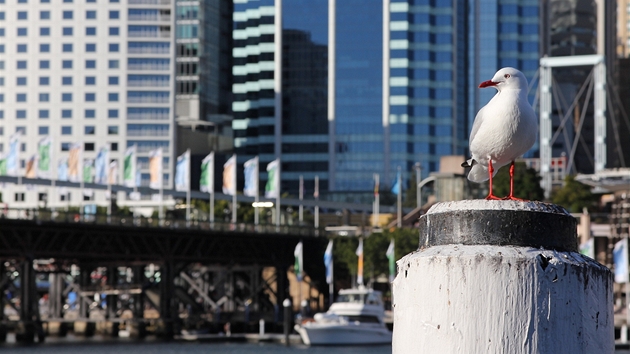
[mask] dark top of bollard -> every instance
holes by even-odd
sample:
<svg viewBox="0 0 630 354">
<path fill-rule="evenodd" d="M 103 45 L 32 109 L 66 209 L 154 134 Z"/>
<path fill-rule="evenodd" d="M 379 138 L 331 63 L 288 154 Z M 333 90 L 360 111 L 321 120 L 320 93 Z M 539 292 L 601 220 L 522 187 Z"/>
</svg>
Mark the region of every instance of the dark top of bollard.
<svg viewBox="0 0 630 354">
<path fill-rule="evenodd" d="M 525 246 L 562 251 L 577 251 L 577 221 L 563 208 L 553 204 L 531 201 L 462 200 L 462 201 L 437 203 L 424 215 L 420 219 L 420 248 L 438 245 L 457 244 L 470 245 Z"/>
</svg>

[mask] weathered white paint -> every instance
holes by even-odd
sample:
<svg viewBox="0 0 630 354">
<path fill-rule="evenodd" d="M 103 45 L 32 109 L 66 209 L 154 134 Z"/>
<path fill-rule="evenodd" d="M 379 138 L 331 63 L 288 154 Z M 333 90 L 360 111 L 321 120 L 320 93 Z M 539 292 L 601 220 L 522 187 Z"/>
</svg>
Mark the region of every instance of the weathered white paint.
<svg viewBox="0 0 630 354">
<path fill-rule="evenodd" d="M 565 209 L 553 204 L 534 201 L 497 200 L 474 199 L 472 200 L 465 200 L 435 203 L 427 212 L 427 214 L 436 214 L 455 211 L 470 210 L 509 210 L 535 212 L 543 212 L 570 215 Z"/>
<path fill-rule="evenodd" d="M 393 283 L 394 317 L 393 353 L 511 353 L 614 353 L 612 282 L 610 273 L 594 260 L 572 252 L 561 252 L 525 247 L 445 245 L 431 247 L 409 254 L 398 261 L 398 275 Z"/>
</svg>

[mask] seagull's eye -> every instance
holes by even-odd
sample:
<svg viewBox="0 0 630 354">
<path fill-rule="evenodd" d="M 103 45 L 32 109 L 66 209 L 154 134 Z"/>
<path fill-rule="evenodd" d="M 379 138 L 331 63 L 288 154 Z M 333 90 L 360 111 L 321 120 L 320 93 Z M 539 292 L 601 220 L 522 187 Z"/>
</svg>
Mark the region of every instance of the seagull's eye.
<svg viewBox="0 0 630 354">
<path fill-rule="evenodd" d="M 510 78 L 510 74 L 505 74 L 504 77 L 506 79 Z"/>
</svg>

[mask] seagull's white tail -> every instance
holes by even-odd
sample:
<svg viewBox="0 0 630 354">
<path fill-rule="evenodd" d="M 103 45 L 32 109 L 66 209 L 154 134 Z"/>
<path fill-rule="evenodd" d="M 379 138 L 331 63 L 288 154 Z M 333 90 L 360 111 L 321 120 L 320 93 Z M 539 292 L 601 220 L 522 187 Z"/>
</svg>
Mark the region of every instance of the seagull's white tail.
<svg viewBox="0 0 630 354">
<path fill-rule="evenodd" d="M 480 183 L 485 181 L 489 179 L 488 170 L 487 166 L 484 166 L 478 163 L 475 163 L 472 167 L 468 175 L 468 180 L 472 181 L 473 182 Z M 495 169 L 495 173 L 496 175 L 496 171 Z"/>
</svg>

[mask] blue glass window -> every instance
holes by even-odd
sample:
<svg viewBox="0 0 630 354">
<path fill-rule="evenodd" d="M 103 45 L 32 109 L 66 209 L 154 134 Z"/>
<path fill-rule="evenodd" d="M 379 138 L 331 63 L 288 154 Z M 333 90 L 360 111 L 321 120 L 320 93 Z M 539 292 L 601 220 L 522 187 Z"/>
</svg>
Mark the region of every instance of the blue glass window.
<svg viewBox="0 0 630 354">
<path fill-rule="evenodd" d="M 62 102 L 72 102 L 72 93 L 62 93 Z"/>
<path fill-rule="evenodd" d="M 61 135 L 71 135 L 72 133 L 72 126 L 61 126 Z"/>
<path fill-rule="evenodd" d="M 72 81 L 72 77 L 67 76 L 63 76 L 65 77 L 62 77 L 62 85 L 72 85 L 73 79 Z"/>
<path fill-rule="evenodd" d="M 4 53 L 5 51 L 5 46 L 4 44 L 0 44 L 0 53 Z"/>
<path fill-rule="evenodd" d="M 91 10 L 87 10 L 89 11 L 86 11 L 86 19 L 96 19 L 96 11 Z"/>
<path fill-rule="evenodd" d="M 118 102 L 119 98 L 119 97 L 118 93 L 108 93 L 108 101 L 111 102 Z"/>
<path fill-rule="evenodd" d="M 86 69 L 92 69 L 96 68 L 96 61 L 94 60 L 87 60 L 86 59 L 85 64 Z"/>
<path fill-rule="evenodd" d="M 109 27 L 109 35 L 112 36 L 118 36 L 119 34 L 119 27 Z"/>
<path fill-rule="evenodd" d="M 49 94 L 47 93 L 39 93 L 39 102 L 49 102 Z"/>
<path fill-rule="evenodd" d="M 50 11 L 40 11 L 40 20 L 49 20 L 50 18 Z"/>
<path fill-rule="evenodd" d="M 119 80 L 118 76 L 109 76 L 108 79 L 108 84 L 111 85 L 117 85 L 119 84 Z"/>
<path fill-rule="evenodd" d="M 86 36 L 95 36 L 96 34 L 96 27 L 86 27 Z"/>
<path fill-rule="evenodd" d="M 20 20 L 26 20 L 28 19 L 27 12 L 25 11 L 18 11 L 17 14 L 17 19 Z"/>
<path fill-rule="evenodd" d="M 61 111 L 61 116 L 63 119 L 67 119 L 72 118 L 72 110 L 70 109 L 65 109 Z"/>
<path fill-rule="evenodd" d="M 85 85 L 95 85 L 96 83 L 96 77 L 92 76 L 88 76 L 86 77 L 85 78 Z"/>
<path fill-rule="evenodd" d="M 4 28 L 0 28 L 0 37 L 4 37 L 5 35 L 5 30 Z"/>
<path fill-rule="evenodd" d="M 27 36 L 28 33 L 27 28 L 17 28 L 17 36 Z"/>
<path fill-rule="evenodd" d="M 108 118 L 113 119 L 120 117 L 117 109 L 109 109 L 108 112 Z"/>
<path fill-rule="evenodd" d="M 43 77 L 39 77 L 39 85 L 42 86 L 48 86 L 50 82 L 49 77 L 47 77 L 41 76 Z"/>
<path fill-rule="evenodd" d="M 18 62 L 17 60 L 17 69 L 27 69 L 27 61 L 23 60 L 19 60 Z"/>
<path fill-rule="evenodd" d="M 16 85 L 19 86 L 23 86 L 27 85 L 27 77 L 17 77 L 16 80 Z"/>
<path fill-rule="evenodd" d="M 0 20 L 3 21 L 5 20 L 5 13 L 4 11 L 0 11 Z"/>
<path fill-rule="evenodd" d="M 94 93 L 85 93 L 85 101 L 88 102 L 94 102 L 96 97 L 96 94 Z"/>
<path fill-rule="evenodd" d="M 49 127 L 47 126 L 39 126 L 38 129 L 38 134 L 41 135 L 48 135 L 49 133 Z"/>
<path fill-rule="evenodd" d="M 16 119 L 26 119 L 27 113 L 26 115 L 26 110 L 16 110 Z"/>
<path fill-rule="evenodd" d="M 44 109 L 42 109 L 38 111 L 38 118 L 43 119 L 48 119 L 49 117 L 49 111 Z"/>
<path fill-rule="evenodd" d="M 48 44 L 40 44 L 40 52 L 42 53 L 46 53 L 50 52 L 50 45 Z"/>
<path fill-rule="evenodd" d="M 110 43 L 109 46 L 109 52 L 119 52 L 119 44 L 117 43 Z"/>
<path fill-rule="evenodd" d="M 109 60 L 108 63 L 108 68 L 111 69 L 118 69 L 119 67 L 119 60 Z"/>
<path fill-rule="evenodd" d="M 66 43 L 62 44 L 62 52 L 73 52 L 73 45 L 70 43 Z"/>
<path fill-rule="evenodd" d="M 47 60 L 40 60 L 39 63 L 39 68 L 42 69 L 49 69 L 50 67 L 50 62 Z"/>
<path fill-rule="evenodd" d="M 73 19 L 73 12 L 71 11 L 63 11 L 62 16 L 63 19 Z"/>
<path fill-rule="evenodd" d="M 71 69 L 73 67 L 72 60 L 63 60 L 62 63 L 62 68 L 65 69 Z"/>
<path fill-rule="evenodd" d="M 48 27 L 41 27 L 40 30 L 40 36 L 49 36 L 50 34 L 50 28 Z"/>
<path fill-rule="evenodd" d="M 73 28 L 71 27 L 64 27 L 63 26 L 62 31 L 63 36 L 72 36 L 73 34 Z"/>
<path fill-rule="evenodd" d="M 119 127 L 117 126 L 109 126 L 107 127 L 108 131 L 108 135 L 118 135 L 119 131 Z"/>
<path fill-rule="evenodd" d="M 87 52 L 96 52 L 96 44 L 94 43 L 86 43 L 85 50 Z"/>
<path fill-rule="evenodd" d="M 109 11 L 109 19 L 119 19 L 119 11 L 117 11 L 111 10 L 113 11 Z"/>
<path fill-rule="evenodd" d="M 95 110 L 91 109 L 86 109 L 84 112 L 84 117 L 87 119 L 91 119 L 95 118 Z"/>
<path fill-rule="evenodd" d="M 95 133 L 95 127 L 93 126 L 85 126 L 84 129 L 84 134 L 87 135 L 94 135 Z"/>
</svg>

